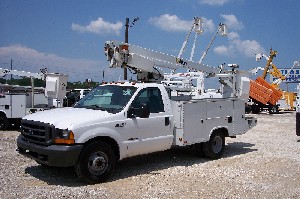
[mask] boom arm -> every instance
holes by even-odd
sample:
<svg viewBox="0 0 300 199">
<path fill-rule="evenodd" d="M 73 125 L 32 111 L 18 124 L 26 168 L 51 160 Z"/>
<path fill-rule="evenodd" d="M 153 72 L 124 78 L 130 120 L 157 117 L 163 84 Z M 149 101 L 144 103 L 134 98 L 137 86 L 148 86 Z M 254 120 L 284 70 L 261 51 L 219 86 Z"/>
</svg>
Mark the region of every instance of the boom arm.
<svg viewBox="0 0 300 199">
<path fill-rule="evenodd" d="M 191 61 L 181 59 L 180 62 L 177 62 L 178 59 L 174 56 L 143 48 L 138 46 L 112 41 L 107 41 L 105 44 L 105 54 L 107 57 L 107 59 L 110 63 L 110 67 L 122 67 L 124 63 L 130 68 L 136 71 L 136 72 L 152 74 L 152 76 L 160 76 L 159 80 L 163 79 L 161 72 L 160 72 L 162 68 L 167 68 L 173 70 L 181 68 L 185 68 L 194 71 L 202 71 L 207 74 L 212 75 L 220 73 L 220 70 L 217 68 L 202 64 Z M 146 81 L 150 81 L 150 79 L 143 79 Z"/>
<path fill-rule="evenodd" d="M 197 37 L 199 33 L 203 33 L 204 32 L 203 27 L 203 19 L 198 17 L 194 17 L 194 21 L 191 28 L 186 37 L 185 41 L 184 41 L 181 49 L 177 57 L 177 62 L 179 62 L 188 42 L 190 36 L 192 31 L 194 30 L 195 32 L 195 36 L 194 41 L 190 58 L 190 60 L 191 62 L 194 54 L 194 49 L 195 51 Z"/>
<path fill-rule="evenodd" d="M 155 51 L 128 44 L 115 42 L 116 41 L 107 41 L 105 44 L 105 54 L 107 59 L 110 63 L 110 68 L 117 67 L 121 67 L 125 64 L 130 68 L 137 72 L 137 77 L 138 81 L 149 82 L 159 82 L 163 80 L 163 76 L 161 68 L 166 68 L 174 70 L 181 68 L 185 68 L 195 72 L 197 71 L 203 72 L 205 77 L 217 77 L 222 86 L 223 93 L 225 97 L 238 97 L 244 95 L 244 93 L 249 93 L 249 79 L 247 78 L 248 74 L 241 71 L 236 71 L 237 65 L 232 65 L 232 70 L 225 70 L 223 67 L 219 68 L 212 67 L 203 64 L 181 59 L 179 63 L 177 57 Z"/>
<path fill-rule="evenodd" d="M 272 62 L 274 57 L 276 57 L 277 53 L 277 51 L 272 51 L 274 50 L 270 49 L 270 55 L 268 56 L 264 54 L 257 54 L 256 56 L 256 60 L 258 61 L 263 57 L 265 57 L 267 61 L 265 68 L 261 77 L 264 79 L 265 79 L 268 72 L 275 77 L 280 78 L 278 79 L 284 80 L 285 78 L 278 69 Z M 270 66 L 272 67 L 272 71 L 270 71 Z"/>
<path fill-rule="evenodd" d="M 207 47 L 203 54 L 198 63 L 201 64 L 207 54 L 207 53 L 215 39 L 217 35 L 221 30 L 222 33 L 221 34 L 222 36 L 226 36 L 227 34 L 227 28 L 225 24 L 221 23 L 220 23 L 216 33 L 215 34 Z"/>
<path fill-rule="evenodd" d="M 14 75 L 22 77 L 28 77 L 33 78 L 40 79 L 44 80 L 45 78 L 45 73 L 34 73 L 22 71 L 13 70 L 5 69 L 0 68 L 0 76 L 3 77 L 6 75 Z"/>
</svg>

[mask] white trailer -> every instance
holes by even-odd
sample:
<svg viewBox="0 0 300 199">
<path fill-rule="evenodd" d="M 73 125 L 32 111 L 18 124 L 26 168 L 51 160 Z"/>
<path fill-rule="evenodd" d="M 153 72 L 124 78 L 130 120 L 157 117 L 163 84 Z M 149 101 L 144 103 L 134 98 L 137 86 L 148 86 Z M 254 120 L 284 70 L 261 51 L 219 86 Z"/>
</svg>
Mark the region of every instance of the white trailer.
<svg viewBox="0 0 300 199">
<path fill-rule="evenodd" d="M 2 93 L 0 95 L 0 129 L 3 130 L 7 129 L 11 124 L 15 124 L 19 126 L 21 118 L 28 114 L 43 110 L 47 105 L 48 102 L 47 99 L 43 93 L 37 93 L 37 91 L 34 95 L 34 105 L 32 105 L 32 92 L 30 91 L 26 88 L 18 86 L 17 88 L 20 89 L 22 88 L 22 92 L 15 92 L 16 90 L 16 86 L 10 86 L 10 92 Z M 6 87 L 8 86 L 2 85 L 0 85 L 0 87 Z M 28 92 L 25 91 L 27 90 Z"/>
<path fill-rule="evenodd" d="M 66 88 L 68 76 L 62 74 L 42 73 L 33 73 L 22 71 L 3 69 L 0 68 L 0 76 L 4 76 L 9 74 L 14 75 L 31 78 L 31 84 L 32 84 L 30 88 L 26 87 L 14 86 L 7 86 L 3 85 L 2 87 L 6 87 L 6 89 L 0 89 L 3 91 L 0 96 L 0 129 L 3 130 L 7 129 L 11 124 L 19 125 L 21 118 L 29 114 L 33 113 L 54 107 L 61 107 L 63 99 L 66 93 Z M 35 90 L 33 82 L 34 77 L 35 78 L 46 80 L 46 87 L 43 92 Z M 11 87 L 8 90 L 7 87 Z"/>
</svg>

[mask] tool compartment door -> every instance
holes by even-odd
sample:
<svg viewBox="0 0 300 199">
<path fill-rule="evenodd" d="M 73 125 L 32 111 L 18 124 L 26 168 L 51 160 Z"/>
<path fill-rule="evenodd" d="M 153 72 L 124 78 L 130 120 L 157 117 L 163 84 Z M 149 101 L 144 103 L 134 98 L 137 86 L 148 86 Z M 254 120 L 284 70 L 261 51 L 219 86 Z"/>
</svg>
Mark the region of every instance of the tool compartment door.
<svg viewBox="0 0 300 199">
<path fill-rule="evenodd" d="M 205 142 L 209 140 L 212 131 L 217 128 L 223 128 L 227 129 L 230 134 L 233 128 L 233 100 L 227 99 L 229 100 L 212 99 L 210 100 L 206 99 L 204 100 L 200 100 L 184 103 L 183 124 L 184 144 L 188 145 L 201 142 Z"/>
<path fill-rule="evenodd" d="M 251 127 L 249 127 L 247 119 L 245 117 L 245 101 L 243 100 L 235 100 L 234 103 L 234 122 L 233 133 L 234 135 L 241 134 L 245 133 Z"/>
<path fill-rule="evenodd" d="M 18 95 L 11 95 L 12 99 L 11 104 L 12 111 L 12 115 L 11 118 L 21 118 L 25 116 L 26 114 L 26 96 L 25 94 L 22 94 Z"/>
<path fill-rule="evenodd" d="M 206 140 L 208 140 L 209 136 L 206 128 L 207 108 L 206 101 L 197 101 L 195 102 L 190 102 L 184 103 L 183 112 L 183 136 L 184 144 L 187 145 L 195 143 L 202 142 Z"/>
</svg>

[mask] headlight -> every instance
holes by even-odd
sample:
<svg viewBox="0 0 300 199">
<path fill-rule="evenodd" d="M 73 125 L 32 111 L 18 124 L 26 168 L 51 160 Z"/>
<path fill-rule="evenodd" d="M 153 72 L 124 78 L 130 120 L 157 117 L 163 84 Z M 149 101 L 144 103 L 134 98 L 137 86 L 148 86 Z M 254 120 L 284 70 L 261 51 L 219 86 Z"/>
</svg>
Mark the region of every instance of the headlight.
<svg viewBox="0 0 300 199">
<path fill-rule="evenodd" d="M 56 133 L 54 141 L 54 143 L 59 144 L 73 144 L 75 143 L 74 134 L 71 130 L 68 130 L 56 129 Z"/>
</svg>

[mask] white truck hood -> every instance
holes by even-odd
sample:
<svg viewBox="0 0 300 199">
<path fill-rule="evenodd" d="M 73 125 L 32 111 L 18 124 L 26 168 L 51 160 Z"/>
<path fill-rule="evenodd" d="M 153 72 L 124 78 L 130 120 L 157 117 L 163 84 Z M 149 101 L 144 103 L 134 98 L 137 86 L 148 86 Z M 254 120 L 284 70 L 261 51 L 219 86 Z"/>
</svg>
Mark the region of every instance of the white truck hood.
<svg viewBox="0 0 300 199">
<path fill-rule="evenodd" d="M 105 111 L 88 109 L 82 108 L 77 108 L 70 107 L 66 108 L 57 108 L 49 110 L 37 112 L 36 113 L 25 116 L 23 119 L 42 122 L 47 123 L 53 125 L 57 128 L 64 129 L 70 128 L 73 124 L 74 125 L 81 123 L 89 122 L 103 118 L 112 115 L 112 114 Z"/>
</svg>

